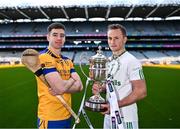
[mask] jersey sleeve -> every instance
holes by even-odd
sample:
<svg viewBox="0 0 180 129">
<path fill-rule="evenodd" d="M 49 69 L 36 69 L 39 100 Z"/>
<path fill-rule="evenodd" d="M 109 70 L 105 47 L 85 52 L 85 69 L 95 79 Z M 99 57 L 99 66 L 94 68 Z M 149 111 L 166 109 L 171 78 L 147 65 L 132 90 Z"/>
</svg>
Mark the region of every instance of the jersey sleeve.
<svg viewBox="0 0 180 129">
<path fill-rule="evenodd" d="M 134 80 L 140 80 L 144 79 L 144 76 L 141 63 L 136 59 L 132 59 L 134 60 L 131 60 L 130 64 L 129 62 L 128 73 L 131 81 Z"/>
<path fill-rule="evenodd" d="M 70 73 L 76 72 L 74 66 L 73 62 L 71 60 L 70 62 Z"/>
<path fill-rule="evenodd" d="M 56 67 L 56 63 L 54 59 L 53 61 L 53 58 L 51 56 L 44 54 L 39 56 L 42 68 L 43 74 L 45 75 L 52 72 L 56 72 L 57 71 Z"/>
</svg>

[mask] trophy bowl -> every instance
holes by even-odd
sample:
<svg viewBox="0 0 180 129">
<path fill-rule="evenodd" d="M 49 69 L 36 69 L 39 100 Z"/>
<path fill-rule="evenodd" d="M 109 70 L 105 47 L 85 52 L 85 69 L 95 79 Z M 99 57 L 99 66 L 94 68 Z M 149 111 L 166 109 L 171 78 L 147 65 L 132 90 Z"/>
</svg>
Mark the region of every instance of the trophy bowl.
<svg viewBox="0 0 180 129">
<path fill-rule="evenodd" d="M 97 85 L 101 86 L 106 82 L 107 74 L 107 65 L 108 59 L 102 54 L 101 47 L 99 47 L 99 50 L 98 50 L 96 55 L 92 56 L 89 60 L 90 67 L 89 68 L 89 76 L 91 80 L 97 83 L 100 83 Z M 106 102 L 104 98 L 102 97 L 101 97 L 100 93 L 97 94 L 91 97 L 87 100 L 85 102 L 85 106 L 84 104 L 85 109 L 92 110 L 90 111 L 101 112 L 106 110 L 102 108 L 101 109 L 101 104 L 105 104 Z"/>
</svg>

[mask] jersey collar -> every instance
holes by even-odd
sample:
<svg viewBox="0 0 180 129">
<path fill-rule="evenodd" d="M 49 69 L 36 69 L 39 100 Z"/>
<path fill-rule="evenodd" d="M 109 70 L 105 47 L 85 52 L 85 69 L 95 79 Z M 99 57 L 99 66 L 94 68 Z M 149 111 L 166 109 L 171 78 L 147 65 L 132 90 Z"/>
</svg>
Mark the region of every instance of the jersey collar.
<svg viewBox="0 0 180 129">
<path fill-rule="evenodd" d="M 61 55 L 62 54 L 58 55 L 55 53 L 48 47 L 47 49 L 47 53 L 49 53 L 52 57 L 57 58 L 61 58 L 63 56 Z"/>
<path fill-rule="evenodd" d="M 125 49 L 123 52 L 118 55 L 112 55 L 112 59 L 116 59 L 121 56 L 127 51 Z"/>
</svg>

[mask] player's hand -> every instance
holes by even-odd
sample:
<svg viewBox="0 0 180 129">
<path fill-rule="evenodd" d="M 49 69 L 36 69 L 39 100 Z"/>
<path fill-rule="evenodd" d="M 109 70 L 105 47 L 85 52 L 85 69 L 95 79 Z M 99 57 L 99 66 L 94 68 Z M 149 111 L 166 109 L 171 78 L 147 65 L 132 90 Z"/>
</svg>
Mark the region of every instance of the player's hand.
<svg viewBox="0 0 180 129">
<path fill-rule="evenodd" d="M 92 87 L 92 92 L 95 96 L 96 95 L 101 92 L 102 88 L 101 90 L 102 86 L 101 88 L 100 83 L 94 82 L 93 86 Z"/>
<path fill-rule="evenodd" d="M 79 80 L 75 81 L 73 84 L 76 88 L 77 86 L 78 91 L 82 91 L 83 89 L 83 84 L 82 86 L 81 81 L 77 81 Z"/>
<path fill-rule="evenodd" d="M 72 76 L 71 77 L 74 81 L 78 81 L 76 80 L 78 79 Z"/>
<path fill-rule="evenodd" d="M 106 114 L 110 114 L 110 107 L 109 103 L 105 104 L 101 104 L 101 108 L 106 109 L 103 113 L 102 111 L 101 114 L 105 115 Z"/>
</svg>

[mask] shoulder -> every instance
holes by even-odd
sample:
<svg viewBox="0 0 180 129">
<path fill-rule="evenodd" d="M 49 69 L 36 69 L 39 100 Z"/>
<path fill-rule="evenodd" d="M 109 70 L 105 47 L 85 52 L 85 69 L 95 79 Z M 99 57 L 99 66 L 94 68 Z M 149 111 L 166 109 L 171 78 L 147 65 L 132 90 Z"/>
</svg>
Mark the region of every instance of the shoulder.
<svg viewBox="0 0 180 129">
<path fill-rule="evenodd" d="M 41 64 L 43 64 L 48 67 L 49 66 L 54 66 L 55 65 L 55 61 L 53 57 L 52 56 L 48 54 L 47 49 L 44 50 L 39 52 L 39 57 Z"/>
<path fill-rule="evenodd" d="M 40 60 L 53 60 L 52 56 L 47 53 L 48 52 L 42 51 L 44 52 L 40 52 L 39 57 Z"/>
<path fill-rule="evenodd" d="M 140 65 L 140 62 L 135 56 L 128 52 L 126 52 L 124 56 L 124 60 L 126 60 L 129 65 Z"/>
<path fill-rule="evenodd" d="M 48 49 L 46 49 L 39 52 L 39 57 L 41 58 L 45 57 L 46 58 L 52 57 L 52 55 L 50 54 Z"/>
<path fill-rule="evenodd" d="M 39 51 L 40 56 L 42 54 L 43 54 L 47 53 L 48 49 L 47 48 L 41 51 Z"/>
<path fill-rule="evenodd" d="M 73 61 L 69 58 L 63 55 L 61 55 L 61 58 L 66 61 L 71 62 Z"/>
<path fill-rule="evenodd" d="M 130 62 L 131 60 L 134 61 L 140 62 L 139 61 L 135 56 L 128 52 L 124 53 L 126 54 L 128 60 L 129 58 Z"/>
<path fill-rule="evenodd" d="M 69 60 L 71 59 L 63 55 L 61 55 L 61 58 L 65 60 Z"/>
</svg>

